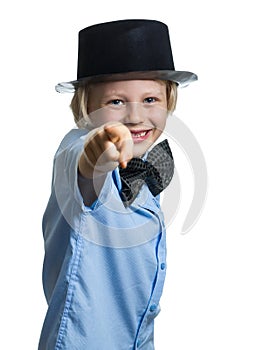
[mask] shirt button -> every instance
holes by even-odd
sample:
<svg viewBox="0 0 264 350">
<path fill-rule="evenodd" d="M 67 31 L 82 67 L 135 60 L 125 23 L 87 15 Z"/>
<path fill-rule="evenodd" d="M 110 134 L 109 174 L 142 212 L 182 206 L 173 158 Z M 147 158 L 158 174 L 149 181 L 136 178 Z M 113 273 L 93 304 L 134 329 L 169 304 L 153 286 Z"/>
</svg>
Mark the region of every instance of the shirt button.
<svg viewBox="0 0 264 350">
<path fill-rule="evenodd" d="M 157 305 L 156 304 L 152 304 L 150 307 L 150 311 L 152 312 L 156 310 L 157 309 Z"/>
<path fill-rule="evenodd" d="M 160 267 L 162 271 L 163 270 L 166 268 L 166 264 L 165 263 L 161 263 Z"/>
</svg>

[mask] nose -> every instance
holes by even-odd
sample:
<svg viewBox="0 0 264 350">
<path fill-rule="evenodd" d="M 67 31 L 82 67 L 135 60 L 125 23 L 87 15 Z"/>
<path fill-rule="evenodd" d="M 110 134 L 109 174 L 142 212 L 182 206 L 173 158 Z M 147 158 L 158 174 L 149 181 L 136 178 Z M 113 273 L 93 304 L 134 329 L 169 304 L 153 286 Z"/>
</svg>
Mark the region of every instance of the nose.
<svg viewBox="0 0 264 350">
<path fill-rule="evenodd" d="M 131 102 L 127 104 L 126 113 L 125 117 L 124 118 L 124 123 L 127 124 L 138 124 L 143 123 L 145 119 L 144 112 L 144 111 L 140 103 L 135 102 Z"/>
</svg>

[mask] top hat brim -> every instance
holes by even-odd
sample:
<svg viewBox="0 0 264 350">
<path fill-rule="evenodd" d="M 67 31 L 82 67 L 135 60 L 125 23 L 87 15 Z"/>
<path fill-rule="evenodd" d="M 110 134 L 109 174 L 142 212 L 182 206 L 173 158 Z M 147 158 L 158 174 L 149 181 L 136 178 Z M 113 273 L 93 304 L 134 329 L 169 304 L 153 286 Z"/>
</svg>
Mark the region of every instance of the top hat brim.
<svg viewBox="0 0 264 350">
<path fill-rule="evenodd" d="M 164 70 L 160 70 L 156 71 L 144 71 L 132 72 L 118 73 L 97 75 L 83 78 L 77 80 L 66 82 L 62 82 L 57 84 L 55 88 L 57 92 L 62 93 L 71 93 L 75 92 L 78 87 L 84 85 L 88 83 L 92 83 L 112 81 L 133 80 L 166 80 L 174 82 L 180 87 L 185 87 L 198 79 L 197 75 L 191 72 L 186 71 Z"/>
</svg>

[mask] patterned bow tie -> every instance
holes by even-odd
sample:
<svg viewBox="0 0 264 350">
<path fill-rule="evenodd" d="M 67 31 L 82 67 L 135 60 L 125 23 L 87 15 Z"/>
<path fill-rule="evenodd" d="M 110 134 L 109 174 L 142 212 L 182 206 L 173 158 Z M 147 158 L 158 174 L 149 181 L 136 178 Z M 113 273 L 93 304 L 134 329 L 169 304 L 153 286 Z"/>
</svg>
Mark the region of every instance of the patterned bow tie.
<svg viewBox="0 0 264 350">
<path fill-rule="evenodd" d="M 172 153 L 167 140 L 164 140 L 153 148 L 149 153 L 145 161 L 140 158 L 132 158 L 128 163 L 126 169 L 119 168 L 119 170 L 122 186 L 121 197 L 125 207 L 129 206 L 133 202 L 145 182 L 153 195 L 156 196 L 168 186 L 173 176 L 174 170 L 174 163 Z"/>
</svg>

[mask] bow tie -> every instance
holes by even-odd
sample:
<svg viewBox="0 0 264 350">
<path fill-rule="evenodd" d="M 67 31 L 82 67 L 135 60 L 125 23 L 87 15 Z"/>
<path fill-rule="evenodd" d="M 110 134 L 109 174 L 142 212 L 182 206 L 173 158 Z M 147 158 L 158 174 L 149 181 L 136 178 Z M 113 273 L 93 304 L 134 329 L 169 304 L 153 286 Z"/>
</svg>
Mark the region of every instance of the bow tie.
<svg viewBox="0 0 264 350">
<path fill-rule="evenodd" d="M 151 193 L 156 196 L 168 186 L 173 176 L 174 170 L 174 163 L 172 153 L 167 140 L 164 140 L 158 144 L 149 152 L 146 160 L 145 161 L 140 158 L 132 158 L 128 163 L 126 169 L 119 168 L 119 171 L 122 185 L 121 196 L 124 206 L 127 207 L 133 202 L 144 183 L 146 183 Z"/>
</svg>

